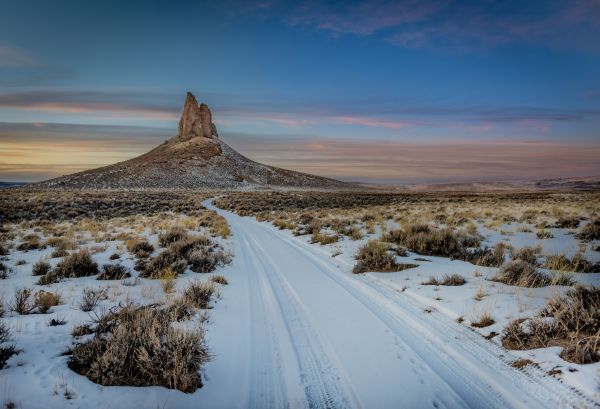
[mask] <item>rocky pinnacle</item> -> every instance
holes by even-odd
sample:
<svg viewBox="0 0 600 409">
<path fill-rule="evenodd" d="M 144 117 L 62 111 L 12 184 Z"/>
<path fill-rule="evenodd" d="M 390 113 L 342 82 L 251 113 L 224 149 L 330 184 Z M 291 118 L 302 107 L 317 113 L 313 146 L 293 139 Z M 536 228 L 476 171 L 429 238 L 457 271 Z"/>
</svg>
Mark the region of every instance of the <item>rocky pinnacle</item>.
<svg viewBox="0 0 600 409">
<path fill-rule="evenodd" d="M 212 122 L 212 117 L 211 112 L 206 104 L 199 104 L 193 94 L 188 91 L 184 105 L 182 116 L 179 123 L 179 139 L 182 141 L 188 140 L 197 137 L 212 138 L 219 138 L 215 126 Z"/>
</svg>

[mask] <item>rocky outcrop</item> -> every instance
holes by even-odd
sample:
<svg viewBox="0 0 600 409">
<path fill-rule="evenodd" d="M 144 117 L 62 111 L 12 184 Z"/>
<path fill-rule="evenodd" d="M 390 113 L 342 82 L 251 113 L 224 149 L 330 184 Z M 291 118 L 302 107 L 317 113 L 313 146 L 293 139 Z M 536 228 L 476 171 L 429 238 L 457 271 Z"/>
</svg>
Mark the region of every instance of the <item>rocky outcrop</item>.
<svg viewBox="0 0 600 409">
<path fill-rule="evenodd" d="M 182 116 L 179 123 L 179 132 L 178 136 L 180 141 L 186 141 L 190 139 L 198 137 L 211 138 L 218 138 L 216 127 L 212 122 L 212 115 L 209 107 L 205 104 L 199 104 L 193 94 L 188 91 L 184 105 Z"/>
</svg>

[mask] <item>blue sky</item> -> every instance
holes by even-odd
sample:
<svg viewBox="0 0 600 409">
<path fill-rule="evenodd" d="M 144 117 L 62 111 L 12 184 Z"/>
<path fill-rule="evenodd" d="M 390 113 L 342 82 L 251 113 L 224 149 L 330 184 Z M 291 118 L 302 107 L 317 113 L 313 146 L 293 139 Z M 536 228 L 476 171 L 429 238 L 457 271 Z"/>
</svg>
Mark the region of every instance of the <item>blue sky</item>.
<svg viewBox="0 0 600 409">
<path fill-rule="evenodd" d="M 344 179 L 396 183 L 520 179 L 596 175 L 600 172 L 600 1 L 400 1 L 300 2 L 179 1 L 129 2 L 34 1 L 4 2 L 0 16 L 0 180 L 37 180 L 133 157 L 176 133 L 176 125 L 186 90 L 210 105 L 222 138 L 255 160 Z"/>
</svg>

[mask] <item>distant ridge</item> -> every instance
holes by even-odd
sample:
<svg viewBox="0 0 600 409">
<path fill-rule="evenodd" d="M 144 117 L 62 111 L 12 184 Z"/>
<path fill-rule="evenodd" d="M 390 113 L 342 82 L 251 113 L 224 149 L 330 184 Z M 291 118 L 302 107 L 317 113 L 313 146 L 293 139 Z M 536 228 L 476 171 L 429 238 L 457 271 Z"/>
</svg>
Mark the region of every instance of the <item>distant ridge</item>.
<svg viewBox="0 0 600 409">
<path fill-rule="evenodd" d="M 270 188 L 351 189 L 359 188 L 355 184 L 343 182 L 332 179 L 274 167 L 258 163 L 247 158 L 219 139 L 216 127 L 212 121 L 212 114 L 207 104 L 199 104 L 193 94 L 188 92 L 185 101 L 178 134 L 145 154 L 126 161 L 103 167 L 60 177 L 31 185 L 32 188 L 126 189 L 253 189 L 263 187 Z"/>
</svg>

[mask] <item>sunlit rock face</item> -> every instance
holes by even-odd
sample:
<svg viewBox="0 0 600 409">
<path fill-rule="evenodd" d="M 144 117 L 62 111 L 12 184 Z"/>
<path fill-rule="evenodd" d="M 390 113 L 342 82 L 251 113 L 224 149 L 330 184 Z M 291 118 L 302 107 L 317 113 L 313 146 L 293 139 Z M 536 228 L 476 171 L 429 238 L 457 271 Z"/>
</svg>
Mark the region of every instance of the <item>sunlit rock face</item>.
<svg viewBox="0 0 600 409">
<path fill-rule="evenodd" d="M 193 94 L 188 91 L 184 105 L 182 116 L 179 123 L 179 132 L 178 136 L 181 141 L 185 141 L 196 137 L 213 138 L 219 138 L 215 126 L 212 122 L 212 115 L 209 107 L 205 104 L 199 104 Z"/>
</svg>

